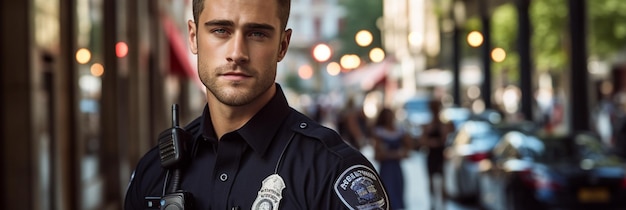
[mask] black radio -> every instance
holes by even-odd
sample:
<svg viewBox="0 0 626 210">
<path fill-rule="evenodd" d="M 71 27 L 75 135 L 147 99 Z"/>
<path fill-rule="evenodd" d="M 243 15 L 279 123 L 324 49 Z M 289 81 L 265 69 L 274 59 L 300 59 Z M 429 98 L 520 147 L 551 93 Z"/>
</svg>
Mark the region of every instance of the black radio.
<svg viewBox="0 0 626 210">
<path fill-rule="evenodd" d="M 189 161 L 188 143 L 189 145 L 192 139 L 192 135 L 179 126 L 178 113 L 178 104 L 172 104 L 172 128 L 160 133 L 158 143 L 161 166 L 167 170 L 164 186 L 164 193 L 157 203 L 147 202 L 151 205 L 162 210 L 189 210 L 194 208 L 192 194 L 184 191 L 180 188 L 182 175 L 182 171 L 186 166 Z"/>
</svg>

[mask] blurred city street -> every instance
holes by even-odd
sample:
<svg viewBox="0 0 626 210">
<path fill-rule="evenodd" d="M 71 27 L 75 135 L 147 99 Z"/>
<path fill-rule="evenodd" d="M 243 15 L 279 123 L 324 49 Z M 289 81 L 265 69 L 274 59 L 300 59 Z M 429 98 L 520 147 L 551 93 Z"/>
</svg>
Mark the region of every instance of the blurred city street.
<svg viewBox="0 0 626 210">
<path fill-rule="evenodd" d="M 282 25 L 290 38 L 279 46 L 287 50 L 273 66 L 272 72 L 291 108 L 336 131 L 349 143 L 356 146 L 383 174 L 374 158 L 374 144 L 384 170 L 391 159 L 393 168 L 384 179 L 393 184 L 401 168 L 405 183 L 396 182 L 388 192 L 400 194 L 403 189 L 406 210 L 472 210 L 476 209 L 537 210 L 542 208 L 625 209 L 626 189 L 626 0 L 370 0 L 300 0 L 281 5 L 287 17 Z M 180 125 L 187 125 L 204 112 L 210 93 L 198 75 L 209 70 L 198 67 L 208 62 L 213 66 L 227 65 L 233 55 L 259 56 L 246 48 L 232 47 L 230 53 L 206 53 L 223 58 L 209 59 L 198 56 L 197 33 L 191 26 L 201 24 L 195 18 L 211 1 L 185 0 L 26 0 L 22 1 L 0 0 L 1 29 L 0 78 L 0 145 L 3 159 L 0 163 L 0 199 L 4 209 L 47 210 L 95 210 L 122 209 L 131 177 L 142 157 L 158 144 L 160 133 L 174 125 L 171 105 L 178 104 Z M 428 174 L 444 171 L 445 179 L 434 177 L 435 189 L 444 189 L 451 198 L 476 202 L 471 204 L 443 199 L 440 192 L 431 197 Z M 392 110 L 397 124 L 381 126 L 378 121 L 383 110 Z M 377 126 L 396 135 L 388 140 L 375 133 Z M 250 71 L 263 69 L 251 63 Z"/>
</svg>

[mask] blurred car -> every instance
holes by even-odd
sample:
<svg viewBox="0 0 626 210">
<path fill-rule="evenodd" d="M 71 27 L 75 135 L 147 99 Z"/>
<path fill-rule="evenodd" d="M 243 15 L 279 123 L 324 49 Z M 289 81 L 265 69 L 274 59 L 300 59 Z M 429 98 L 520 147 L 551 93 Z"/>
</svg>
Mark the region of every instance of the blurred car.
<svg viewBox="0 0 626 210">
<path fill-rule="evenodd" d="M 451 122 L 454 126 L 456 128 L 461 127 L 459 126 L 468 120 L 472 117 L 472 115 L 471 111 L 467 108 L 463 107 L 451 106 L 450 107 L 446 107 L 442 109 L 440 115 L 439 113 L 439 118 L 440 118 L 442 122 Z"/>
<path fill-rule="evenodd" d="M 430 98 L 425 96 L 420 96 L 418 97 L 414 97 L 406 101 L 402 106 L 400 110 L 402 117 L 399 117 L 406 129 L 412 137 L 416 138 L 420 136 L 422 132 L 422 126 L 430 122 L 433 116 L 429 108 L 429 104 Z"/>
<path fill-rule="evenodd" d="M 490 122 L 483 120 L 477 120 L 476 119 L 466 121 L 459 126 L 454 133 L 450 134 L 444 153 L 443 174 L 444 178 L 443 182 L 445 194 L 453 199 L 461 200 L 474 199 L 478 192 L 478 176 L 479 172 L 478 163 L 482 160 L 488 157 L 491 150 L 500 138 L 501 134 Z"/>
<path fill-rule="evenodd" d="M 574 136 L 546 137 L 540 137 L 517 131 L 512 131 L 505 134 L 502 139 L 494 148 L 490 159 L 480 163 L 483 172 L 480 177 L 480 204 L 487 209 L 506 209 L 510 210 L 523 209 L 626 209 L 626 176 L 624 162 L 616 156 L 608 153 L 597 136 L 589 133 L 580 133 Z"/>
<path fill-rule="evenodd" d="M 470 116 L 468 120 L 461 124 L 448 138 L 444 154 L 443 173 L 444 178 L 443 183 L 446 194 L 450 198 L 461 201 L 476 201 L 480 192 L 479 183 L 480 167 L 480 163 L 491 156 L 491 152 L 504 133 L 515 130 L 527 132 L 534 132 L 537 127 L 535 123 L 529 121 L 509 122 L 500 122 L 500 115 L 495 112 L 488 111 Z"/>
</svg>

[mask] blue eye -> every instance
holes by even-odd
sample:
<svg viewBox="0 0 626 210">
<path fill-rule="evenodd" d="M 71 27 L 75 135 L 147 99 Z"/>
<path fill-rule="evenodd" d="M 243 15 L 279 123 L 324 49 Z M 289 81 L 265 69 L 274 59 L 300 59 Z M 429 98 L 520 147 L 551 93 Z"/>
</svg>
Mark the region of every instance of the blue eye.
<svg viewBox="0 0 626 210">
<path fill-rule="evenodd" d="M 266 37 L 266 35 L 264 33 L 260 32 L 252 32 L 250 36 L 257 37 Z"/>
<path fill-rule="evenodd" d="M 216 29 L 211 32 L 221 34 L 226 33 L 226 30 L 224 29 Z"/>
</svg>

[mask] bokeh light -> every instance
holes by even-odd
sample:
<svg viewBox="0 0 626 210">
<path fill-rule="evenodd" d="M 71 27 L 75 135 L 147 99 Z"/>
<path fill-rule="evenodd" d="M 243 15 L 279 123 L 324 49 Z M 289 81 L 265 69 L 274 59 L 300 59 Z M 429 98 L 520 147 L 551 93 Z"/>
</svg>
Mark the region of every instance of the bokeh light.
<svg viewBox="0 0 626 210">
<path fill-rule="evenodd" d="M 104 73 L 104 68 L 102 64 L 99 63 L 95 63 L 91 65 L 90 70 L 92 76 L 99 77 L 103 75 Z"/>
<path fill-rule="evenodd" d="M 357 55 L 353 54 L 349 54 L 342 56 L 340 59 L 340 65 L 345 69 L 354 69 L 360 66 L 361 61 L 359 57 Z"/>
<path fill-rule="evenodd" d="M 76 61 L 80 64 L 84 64 L 88 63 L 91 59 L 91 53 L 88 49 L 84 48 L 79 48 L 81 49 L 77 50 L 75 57 L 76 57 Z"/>
<path fill-rule="evenodd" d="M 311 66 L 309 65 L 303 65 L 298 69 L 298 73 L 299 77 L 305 80 L 311 79 L 313 75 L 313 70 Z"/>
<path fill-rule="evenodd" d="M 385 52 L 380 48 L 373 48 L 369 53 L 369 57 L 371 61 L 376 63 L 379 62 L 383 61 L 385 58 Z"/>
<path fill-rule="evenodd" d="M 116 45 L 116 55 L 118 58 L 122 58 L 126 56 L 128 53 L 128 45 L 124 42 L 118 42 Z"/>
<path fill-rule="evenodd" d="M 424 39 L 422 33 L 416 32 L 410 32 L 408 36 L 408 41 L 411 46 L 418 46 L 418 47 L 422 45 Z"/>
<path fill-rule="evenodd" d="M 328 45 L 321 43 L 314 46 L 312 54 L 313 54 L 313 58 L 318 62 L 324 62 L 328 60 L 331 56 L 332 55 L 332 51 L 330 47 Z"/>
<path fill-rule="evenodd" d="M 504 61 L 506 57 L 506 53 L 504 49 L 500 48 L 494 48 L 491 53 L 491 57 L 494 62 L 500 62 Z"/>
<path fill-rule="evenodd" d="M 338 75 L 341 71 L 341 66 L 336 62 L 331 62 L 327 65 L 326 69 L 329 75 L 334 76 Z"/>
<path fill-rule="evenodd" d="M 368 46 L 372 43 L 373 39 L 373 37 L 372 33 L 366 30 L 361 30 L 357 32 L 355 36 L 355 40 L 358 46 L 364 47 Z"/>
<path fill-rule="evenodd" d="M 476 47 L 481 46 L 484 40 L 482 33 L 478 31 L 471 31 L 467 36 L 467 40 L 468 44 L 472 47 Z"/>
</svg>

